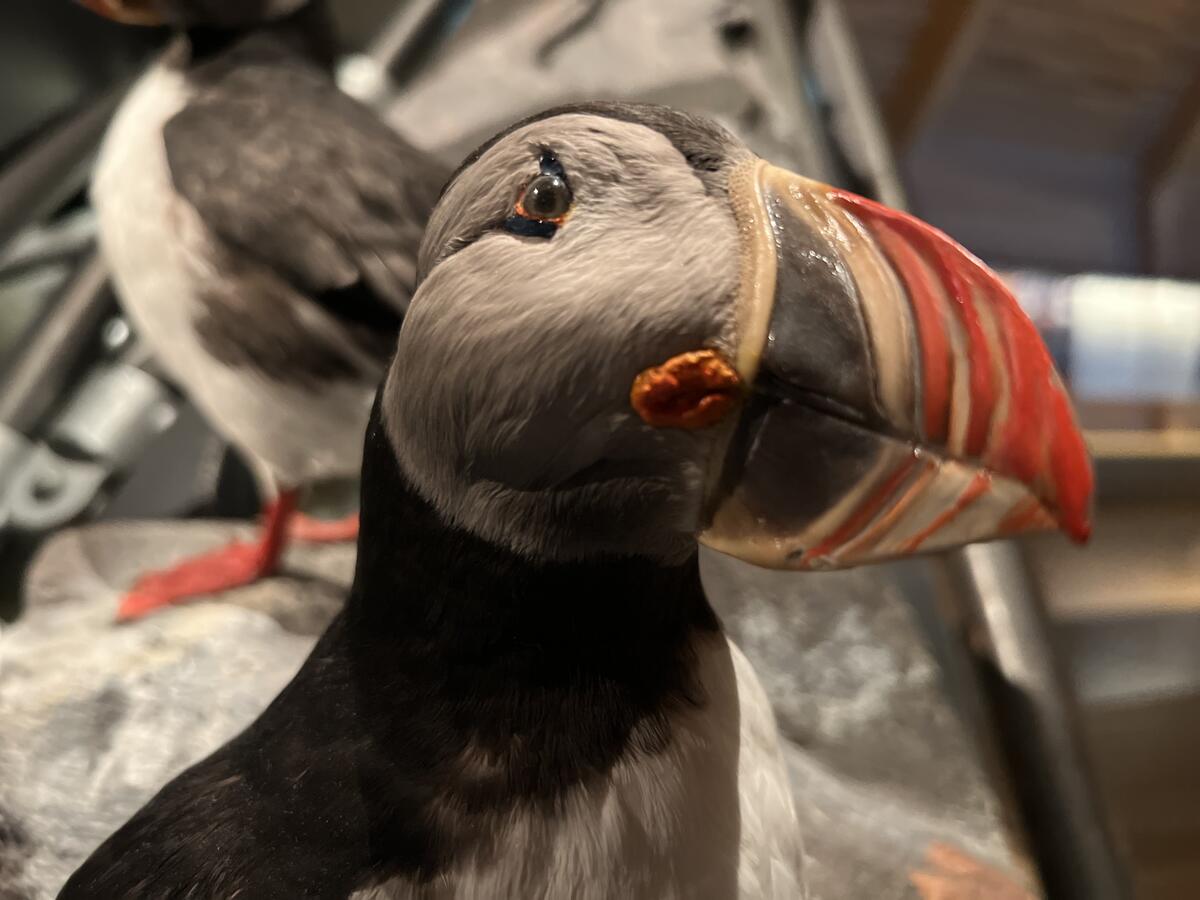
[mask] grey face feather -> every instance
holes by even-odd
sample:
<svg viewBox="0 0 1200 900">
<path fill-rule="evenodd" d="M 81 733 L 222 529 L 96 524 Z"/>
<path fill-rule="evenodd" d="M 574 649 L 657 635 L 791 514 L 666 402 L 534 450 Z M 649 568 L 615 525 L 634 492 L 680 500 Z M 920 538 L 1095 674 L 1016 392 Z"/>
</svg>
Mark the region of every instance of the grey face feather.
<svg viewBox="0 0 1200 900">
<path fill-rule="evenodd" d="M 721 193 L 727 186 L 728 165 L 744 150 L 738 140 L 714 122 L 668 106 L 642 103 L 637 104 L 615 101 L 584 101 L 560 106 L 537 113 L 513 124 L 487 141 L 466 158 L 447 182 L 447 191 L 460 174 L 475 164 L 488 150 L 511 134 L 539 121 L 568 114 L 596 116 L 642 125 L 667 138 L 686 160 L 711 193 Z"/>
<path fill-rule="evenodd" d="M 740 273 L 737 228 L 726 198 L 701 177 L 671 140 L 649 127 L 602 116 L 567 113 L 518 128 L 488 149 L 454 180 L 430 220 L 418 265 L 425 277 L 410 308 L 384 394 L 384 417 L 400 462 L 414 482 L 452 522 L 525 553 L 562 559 L 601 553 L 643 553 L 667 559 L 692 551 L 708 465 L 723 437 L 721 427 L 694 432 L 651 428 L 630 407 L 629 390 L 637 373 L 683 352 L 709 347 L 732 351 L 734 304 Z M 558 156 L 574 194 L 574 207 L 552 239 L 517 237 L 499 229 L 547 149 Z M 749 154 L 730 138 L 729 165 Z"/>
</svg>

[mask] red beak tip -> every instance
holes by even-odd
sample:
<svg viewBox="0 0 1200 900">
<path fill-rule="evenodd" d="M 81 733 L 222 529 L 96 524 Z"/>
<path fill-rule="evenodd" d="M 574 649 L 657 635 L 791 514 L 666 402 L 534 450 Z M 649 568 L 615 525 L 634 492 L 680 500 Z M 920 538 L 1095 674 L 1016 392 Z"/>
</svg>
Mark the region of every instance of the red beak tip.
<svg viewBox="0 0 1200 900">
<path fill-rule="evenodd" d="M 1072 542 L 1081 546 L 1086 545 L 1091 539 L 1093 528 L 1089 509 L 1075 510 L 1061 510 L 1052 514 L 1059 530 L 1067 536 Z"/>
</svg>

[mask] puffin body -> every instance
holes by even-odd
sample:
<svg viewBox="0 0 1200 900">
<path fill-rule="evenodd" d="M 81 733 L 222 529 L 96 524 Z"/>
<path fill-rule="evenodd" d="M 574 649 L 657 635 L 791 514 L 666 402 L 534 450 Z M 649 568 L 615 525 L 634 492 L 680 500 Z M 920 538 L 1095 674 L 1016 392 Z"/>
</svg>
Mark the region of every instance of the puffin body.
<svg viewBox="0 0 1200 900">
<path fill-rule="evenodd" d="M 91 188 L 103 246 L 123 307 L 167 371 L 225 437 L 249 458 L 266 496 L 284 495 L 271 509 L 277 530 L 286 527 L 297 488 L 320 479 L 354 476 L 360 468 L 362 430 L 413 288 L 416 250 L 444 172 L 335 87 L 327 68 L 323 9 L 286 0 L 247 4 L 188 2 L 163 7 L 186 32 L 130 92 L 105 138 Z M 187 593 L 232 586 L 245 571 L 220 584 L 221 557 L 193 567 L 172 585 L 159 580 L 126 599 L 129 616 Z M 96 0 L 103 13 L 120 16 L 122 4 Z M 218 575 L 205 585 L 204 567 Z M 253 560 L 266 572 L 270 559 Z"/>
<path fill-rule="evenodd" d="M 105 252 L 123 307 L 167 371 L 226 438 L 247 453 L 261 482 L 271 487 L 304 485 L 316 479 L 355 476 L 361 467 L 361 430 L 371 407 L 370 372 L 382 373 L 382 362 L 339 332 L 345 325 L 315 305 L 270 266 L 253 260 L 235 262 L 236 253 L 209 227 L 194 206 L 176 190 L 162 137 L 163 127 L 185 107 L 196 92 L 182 69 L 156 65 L 139 81 L 120 110 L 103 145 L 92 187 Z M 332 353 L 341 339 L 347 367 L 357 364 L 361 371 L 326 380 L 308 373 L 304 344 L 291 344 L 281 315 L 311 316 L 312 322 L 298 325 L 319 332 L 324 325 Z M 257 340 L 265 344 L 261 362 L 255 362 L 253 345 Z M 230 306 L 228 330 L 221 323 L 226 301 Z M 391 338 L 399 332 L 400 312 L 396 310 Z M 246 346 L 235 350 L 243 336 Z"/>
<path fill-rule="evenodd" d="M 169 784 L 85 864 L 59 896 L 63 898 L 208 898 L 426 900 L 449 898 L 788 898 L 801 897 L 799 831 L 769 703 L 745 657 L 726 640 L 703 594 L 694 558 L 673 567 L 616 557 L 592 565 L 534 563 L 444 523 L 401 473 L 387 438 L 376 421 L 368 437 L 361 533 L 373 545 L 361 559 L 351 597 L 294 681 L 243 735 Z"/>
<path fill-rule="evenodd" d="M 761 564 L 798 569 L 847 564 L 1056 523 L 1085 532 L 1091 468 L 1045 349 L 993 274 L 937 231 L 864 200 L 771 167 L 714 124 L 666 108 L 598 103 L 558 109 L 518 124 L 479 149 L 449 181 L 422 241 L 416 292 L 366 433 L 358 562 L 349 600 L 294 680 L 247 731 L 167 785 L 72 876 L 60 897 L 83 898 L 586 898 L 805 898 L 798 825 L 771 711 L 751 665 L 724 636 L 700 583 L 697 540 Z M 1032 411 L 1043 425 L 1035 440 L 1016 441 Z"/>
</svg>

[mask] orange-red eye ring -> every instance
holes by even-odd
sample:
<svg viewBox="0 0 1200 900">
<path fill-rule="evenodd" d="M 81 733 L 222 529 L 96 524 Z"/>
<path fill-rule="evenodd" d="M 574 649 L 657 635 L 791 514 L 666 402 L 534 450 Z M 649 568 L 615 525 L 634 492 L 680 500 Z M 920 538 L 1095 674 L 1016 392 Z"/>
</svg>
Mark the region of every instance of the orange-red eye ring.
<svg viewBox="0 0 1200 900">
<path fill-rule="evenodd" d="M 524 193 L 520 197 L 514 207 L 514 214 L 522 218 L 528 219 L 532 221 L 547 223 L 557 225 L 562 225 L 569 216 L 569 212 L 554 218 L 539 218 L 529 213 L 525 208 L 523 201 L 524 197 Z"/>
<path fill-rule="evenodd" d="M 530 221 L 558 226 L 563 224 L 569 216 L 573 205 L 573 197 L 568 184 L 561 176 L 543 172 L 526 182 L 520 193 L 514 206 L 514 214 Z M 525 201 L 531 186 L 540 178 L 555 178 L 567 192 L 568 207 L 561 215 L 550 217 L 542 217 L 530 212 L 525 205 Z"/>
</svg>

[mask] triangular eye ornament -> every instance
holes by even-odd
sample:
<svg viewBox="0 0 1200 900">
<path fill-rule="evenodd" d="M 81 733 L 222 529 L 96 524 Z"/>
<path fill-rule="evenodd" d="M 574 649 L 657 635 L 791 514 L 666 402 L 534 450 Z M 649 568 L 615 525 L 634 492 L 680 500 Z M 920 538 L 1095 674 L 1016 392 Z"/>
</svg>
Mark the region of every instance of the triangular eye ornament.
<svg viewBox="0 0 1200 900">
<path fill-rule="evenodd" d="M 574 198 L 565 171 L 555 155 L 549 151 L 543 151 L 540 161 L 539 173 L 526 184 L 515 204 L 513 213 L 504 223 L 505 230 L 521 236 L 549 238 L 553 236 L 566 219 L 571 209 Z"/>
</svg>

